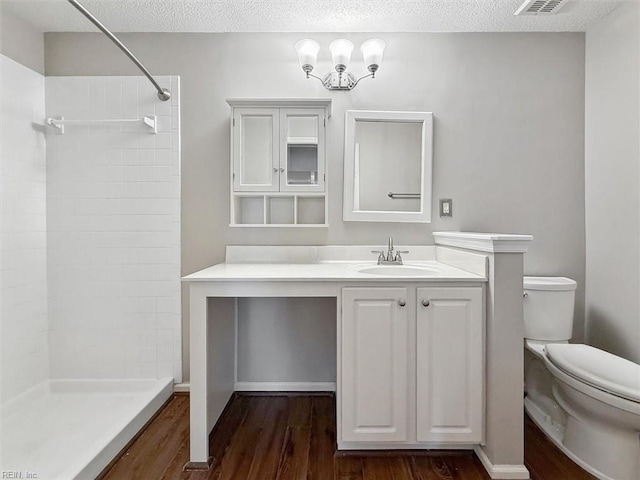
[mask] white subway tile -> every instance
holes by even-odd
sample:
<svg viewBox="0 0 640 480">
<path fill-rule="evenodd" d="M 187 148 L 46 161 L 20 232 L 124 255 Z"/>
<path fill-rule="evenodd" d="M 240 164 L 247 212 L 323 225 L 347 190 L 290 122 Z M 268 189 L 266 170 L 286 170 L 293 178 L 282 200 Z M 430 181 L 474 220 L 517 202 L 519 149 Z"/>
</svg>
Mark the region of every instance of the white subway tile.
<svg viewBox="0 0 640 480">
<path fill-rule="evenodd" d="M 182 381 L 182 362 L 180 361 L 174 361 L 173 364 L 173 374 L 174 382 L 177 383 L 181 383 Z"/>
<path fill-rule="evenodd" d="M 171 115 L 171 102 L 169 101 L 162 101 L 160 102 L 156 102 L 155 105 L 155 114 L 160 116 L 161 115 Z M 170 88 L 170 84 L 166 84 L 166 88 Z"/>
<path fill-rule="evenodd" d="M 138 85 L 136 77 L 126 77 L 123 81 L 123 91 L 122 89 L 123 97 L 122 103 L 123 115 L 125 117 L 138 117 Z"/>
<path fill-rule="evenodd" d="M 173 350 L 173 333 L 174 335 L 173 329 L 158 329 L 157 332 L 157 345 L 160 347 L 171 347 L 171 351 Z M 171 358 L 168 360 L 173 360 L 171 352 Z"/>
<path fill-rule="evenodd" d="M 0 179 L 0 193 L 2 197 L 2 239 L 0 255 L 2 259 L 0 289 L 3 297 L 1 319 L 3 363 L 1 382 L 3 387 L 1 402 L 21 393 L 48 377 L 50 367 L 48 358 L 47 323 L 46 264 L 46 246 L 44 242 L 46 229 L 46 182 L 45 136 L 33 128 L 33 122 L 41 123 L 44 116 L 45 102 L 45 84 L 43 76 L 0 54 L 0 68 L 2 75 L 0 86 L 0 99 L 2 103 L 0 117 L 3 133 Z"/>
<path fill-rule="evenodd" d="M 155 157 L 155 165 L 162 166 L 168 166 L 172 165 L 172 152 L 169 150 L 157 150 Z"/>
<path fill-rule="evenodd" d="M 157 356 L 156 361 L 161 362 L 172 363 L 174 359 L 173 350 L 173 345 L 168 346 L 157 346 Z"/>
<path fill-rule="evenodd" d="M 155 166 L 154 169 L 154 180 L 161 182 L 169 182 L 174 181 L 173 168 L 166 166 Z"/>
<path fill-rule="evenodd" d="M 140 149 L 139 152 L 139 157 L 140 165 L 144 165 L 146 166 L 153 165 L 155 162 L 156 151 L 152 149 Z M 154 177 L 143 177 L 148 181 Z"/>
<path fill-rule="evenodd" d="M 155 361 L 151 362 L 145 362 L 141 363 L 141 378 L 158 378 L 158 364 Z"/>
<path fill-rule="evenodd" d="M 173 199 L 179 199 L 181 191 L 180 186 L 177 182 L 156 182 L 156 193 L 158 198 Z"/>
<path fill-rule="evenodd" d="M 139 362 L 133 362 L 131 363 L 127 363 L 125 367 L 125 377 L 128 378 L 133 378 L 135 379 L 140 378 L 144 378 L 142 377 L 141 368 L 141 363 Z"/>
<path fill-rule="evenodd" d="M 140 149 L 140 138 L 147 138 L 147 134 L 131 133 L 123 132 L 121 138 L 122 142 L 121 144 L 123 149 Z"/>
<path fill-rule="evenodd" d="M 156 135 L 155 135 L 147 133 L 145 134 L 141 134 L 137 135 L 137 137 L 139 141 L 139 148 L 142 149 L 155 149 L 155 139 Z"/>
<path fill-rule="evenodd" d="M 174 372 L 173 364 L 171 361 L 165 362 L 161 362 L 159 361 L 157 365 L 157 376 L 158 378 L 173 377 L 173 370 Z"/>
<path fill-rule="evenodd" d="M 158 133 L 156 136 L 156 152 L 160 149 L 171 149 L 172 147 L 172 136 L 170 132 L 168 133 Z"/>
<path fill-rule="evenodd" d="M 30 154 L 31 162 L 27 170 L 23 165 L 9 166 L 8 172 L 15 177 L 29 175 L 28 187 L 40 201 L 15 202 L 21 213 L 15 215 L 12 229 L 23 236 L 31 228 L 41 232 L 40 239 L 3 241 L 3 246 L 43 248 L 44 220 L 48 222 L 49 327 L 51 370 L 62 377 L 94 377 L 123 376 L 134 378 L 181 375 L 180 276 L 180 195 L 178 125 L 179 77 L 165 78 L 173 93 L 171 102 L 159 102 L 152 87 L 145 77 L 105 77 L 94 80 L 90 77 L 51 78 L 47 83 L 47 115 L 55 106 L 56 114 L 69 118 L 95 118 L 99 115 L 130 118 L 146 115 L 159 115 L 157 136 L 147 133 L 147 129 L 109 125 L 70 128 L 67 135 L 47 135 L 47 163 Z M 33 296 L 34 287 L 26 290 L 16 284 L 14 298 L 25 301 Z M 44 273 L 28 268 L 8 281 L 21 283 L 27 274 L 37 278 Z M 15 133 L 34 142 L 32 130 Z M 19 195 L 26 189 L 21 182 L 13 190 Z M 41 342 L 29 345 L 31 349 L 42 347 Z M 24 257 L 36 260 L 29 250 Z M 50 167 L 45 185 L 45 166 Z M 48 203 L 45 219 L 44 200 Z M 38 329 L 42 329 L 42 321 L 38 320 Z"/>
<path fill-rule="evenodd" d="M 140 150 L 134 149 L 127 149 L 122 151 L 122 161 L 123 165 L 128 166 L 137 166 L 141 160 L 139 158 L 140 154 Z"/>
<path fill-rule="evenodd" d="M 156 116 L 157 126 L 156 124 L 158 133 L 170 133 L 172 128 L 172 118 L 170 114 L 171 110 L 169 108 L 169 114 L 161 115 Z"/>
</svg>

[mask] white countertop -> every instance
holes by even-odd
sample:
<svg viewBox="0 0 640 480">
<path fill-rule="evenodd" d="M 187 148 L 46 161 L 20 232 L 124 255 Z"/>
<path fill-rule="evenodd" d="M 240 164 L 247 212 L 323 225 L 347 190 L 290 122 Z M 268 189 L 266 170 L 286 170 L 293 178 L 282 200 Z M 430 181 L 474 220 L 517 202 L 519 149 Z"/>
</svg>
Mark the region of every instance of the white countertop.
<svg viewBox="0 0 640 480">
<path fill-rule="evenodd" d="M 209 267 L 184 277 L 184 282 L 267 281 L 346 282 L 357 281 L 369 282 L 398 280 L 407 281 L 460 281 L 483 282 L 487 280 L 486 260 L 484 255 L 455 253 L 444 247 L 405 245 L 396 247 L 396 250 L 410 251 L 404 257 L 404 267 L 424 268 L 424 272 L 414 270 L 406 274 L 398 274 L 396 265 L 378 265 L 371 251 L 385 249 L 381 246 L 333 246 L 226 246 L 226 262 Z M 363 273 L 362 269 L 376 267 L 382 272 L 386 269 L 396 274 Z"/>
<path fill-rule="evenodd" d="M 363 273 L 358 269 L 376 266 L 376 262 L 357 262 L 283 263 L 221 263 L 204 269 L 182 278 L 184 282 L 261 280 L 286 281 L 366 281 L 364 282 L 397 280 L 410 281 L 473 281 L 482 282 L 486 281 L 486 277 L 435 261 L 427 262 L 405 262 L 405 266 L 424 266 L 429 268 L 424 275 L 386 275 Z"/>
</svg>

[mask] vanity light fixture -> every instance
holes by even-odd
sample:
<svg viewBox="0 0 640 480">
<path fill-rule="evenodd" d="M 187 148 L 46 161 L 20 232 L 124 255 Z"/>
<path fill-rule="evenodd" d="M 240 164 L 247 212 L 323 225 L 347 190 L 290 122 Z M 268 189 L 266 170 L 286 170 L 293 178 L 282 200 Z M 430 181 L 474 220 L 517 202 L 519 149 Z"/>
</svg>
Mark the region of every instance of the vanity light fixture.
<svg viewBox="0 0 640 480">
<path fill-rule="evenodd" d="M 329 46 L 332 59 L 336 71 L 328 73 L 322 78 L 311 73 L 315 66 L 320 48 L 319 44 L 311 39 L 304 39 L 297 42 L 295 48 L 302 68 L 307 78 L 312 77 L 320 80 L 325 87 L 330 90 L 351 90 L 363 79 L 369 77 L 375 78 L 375 74 L 381 64 L 385 47 L 385 42 L 377 37 L 364 42 L 360 47 L 369 74 L 356 79 L 354 75 L 347 71 L 354 47 L 353 43 L 345 39 L 334 40 Z"/>
</svg>

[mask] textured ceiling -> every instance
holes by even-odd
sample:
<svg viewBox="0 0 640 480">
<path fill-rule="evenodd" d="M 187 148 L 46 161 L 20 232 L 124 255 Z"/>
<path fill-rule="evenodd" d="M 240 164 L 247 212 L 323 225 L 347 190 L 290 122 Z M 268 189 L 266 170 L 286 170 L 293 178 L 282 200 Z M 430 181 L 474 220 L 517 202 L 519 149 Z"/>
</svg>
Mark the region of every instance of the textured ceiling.
<svg viewBox="0 0 640 480">
<path fill-rule="evenodd" d="M 609 13 L 622 2 L 613 0 L 571 0 L 554 16 L 516 16 L 512 15 L 524 0 L 208 0 L 79 0 L 108 28 L 115 32 L 489 32 L 552 31 L 585 31 L 590 24 Z M 94 27 L 65 0 L 0 0 L 0 6 L 23 18 L 45 32 L 51 31 L 64 32 L 96 31 Z"/>
</svg>

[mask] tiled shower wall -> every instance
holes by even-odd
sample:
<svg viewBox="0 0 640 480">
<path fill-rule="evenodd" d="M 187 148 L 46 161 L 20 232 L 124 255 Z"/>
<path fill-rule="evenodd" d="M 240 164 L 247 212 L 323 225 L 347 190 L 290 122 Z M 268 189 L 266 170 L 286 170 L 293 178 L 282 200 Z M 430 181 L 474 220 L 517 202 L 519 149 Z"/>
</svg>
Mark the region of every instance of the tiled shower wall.
<svg viewBox="0 0 640 480">
<path fill-rule="evenodd" d="M 45 105 L 43 76 L 0 54 L 1 109 L 0 203 L 0 237 L 1 246 L 0 267 L 1 275 L 0 326 L 2 375 L 0 381 L 2 402 L 12 398 L 46 379 L 49 372 L 49 357 L 47 336 L 46 235 L 46 189 L 45 136 L 43 126 Z"/>
<path fill-rule="evenodd" d="M 65 134 L 47 128 L 47 166 L 48 270 L 50 366 L 51 378 L 112 378 L 173 377 L 177 383 L 181 381 L 180 254 L 180 152 L 179 77 L 158 77 L 160 84 L 172 91 L 171 101 L 161 102 L 145 77 L 46 77 L 46 112 L 48 117 L 63 117 L 67 120 L 107 120 L 157 115 L 158 134 L 154 135 L 142 122 L 125 123 L 93 122 L 65 126 Z"/>
</svg>

